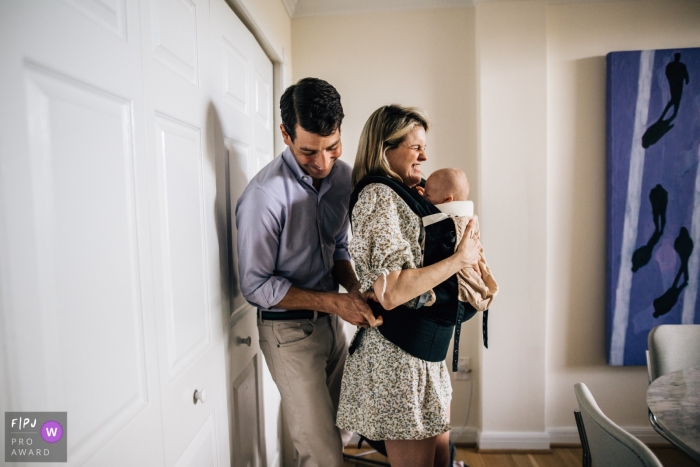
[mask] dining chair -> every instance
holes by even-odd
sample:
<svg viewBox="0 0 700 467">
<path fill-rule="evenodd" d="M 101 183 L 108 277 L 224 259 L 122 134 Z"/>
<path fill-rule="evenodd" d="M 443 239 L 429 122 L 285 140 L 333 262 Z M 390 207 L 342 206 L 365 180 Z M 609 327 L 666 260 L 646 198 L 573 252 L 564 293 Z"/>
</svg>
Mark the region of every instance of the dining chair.
<svg viewBox="0 0 700 467">
<path fill-rule="evenodd" d="M 658 459 L 646 445 L 616 424 L 605 415 L 598 406 L 592 394 L 584 383 L 577 383 L 574 387 L 579 407 L 582 424 L 579 428 L 584 455 L 584 467 L 590 466 L 591 461 L 595 467 L 664 467 Z M 586 447 L 589 451 L 587 461 L 586 457 Z"/>
<path fill-rule="evenodd" d="M 691 324 L 685 325 L 676 324 L 672 325 L 660 325 L 653 328 L 648 334 L 648 353 L 647 360 L 650 382 L 663 375 L 668 373 L 693 367 L 700 366 L 700 324 Z"/>
</svg>

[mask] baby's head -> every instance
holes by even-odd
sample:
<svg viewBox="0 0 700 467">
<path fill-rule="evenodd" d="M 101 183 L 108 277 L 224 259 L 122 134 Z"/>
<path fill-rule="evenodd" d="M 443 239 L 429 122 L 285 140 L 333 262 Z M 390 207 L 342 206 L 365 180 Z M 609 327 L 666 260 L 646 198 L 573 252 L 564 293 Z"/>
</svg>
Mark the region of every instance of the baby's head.
<svg viewBox="0 0 700 467">
<path fill-rule="evenodd" d="M 431 174 L 426 181 L 423 196 L 433 205 L 445 203 L 453 201 L 466 201 L 468 197 L 470 188 L 466 174 L 461 170 L 453 168 L 446 168 L 435 171 Z"/>
</svg>

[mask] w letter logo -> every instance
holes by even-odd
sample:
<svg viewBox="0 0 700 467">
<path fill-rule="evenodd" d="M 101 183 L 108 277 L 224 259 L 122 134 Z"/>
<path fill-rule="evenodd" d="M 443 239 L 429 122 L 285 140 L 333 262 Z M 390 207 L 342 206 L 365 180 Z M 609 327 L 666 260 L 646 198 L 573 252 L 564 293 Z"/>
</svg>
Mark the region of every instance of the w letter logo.
<svg viewBox="0 0 700 467">
<path fill-rule="evenodd" d="M 47 420 L 42 426 L 41 431 L 41 435 L 44 440 L 49 443 L 55 443 L 60 440 L 63 436 L 63 428 L 60 423 L 54 420 Z"/>
</svg>

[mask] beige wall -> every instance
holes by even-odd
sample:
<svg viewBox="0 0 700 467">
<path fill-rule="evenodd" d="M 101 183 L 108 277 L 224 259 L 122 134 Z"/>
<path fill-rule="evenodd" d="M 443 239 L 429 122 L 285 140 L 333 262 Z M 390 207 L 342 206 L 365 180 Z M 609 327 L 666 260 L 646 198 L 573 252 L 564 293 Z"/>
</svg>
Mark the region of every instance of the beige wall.
<svg viewBox="0 0 700 467">
<path fill-rule="evenodd" d="M 605 282 L 605 55 L 610 51 L 691 47 L 700 47 L 700 2 L 692 0 L 659 1 L 549 5 L 547 18 L 548 66 L 548 183 L 547 210 L 548 214 L 547 349 L 547 426 L 551 428 L 572 425 L 571 412 L 576 405 L 572 389 L 576 382 L 583 381 L 588 385 L 603 411 L 620 425 L 648 427 L 645 398 L 647 383 L 646 369 L 642 367 L 615 368 L 605 365 Z"/>
<path fill-rule="evenodd" d="M 479 447 L 490 449 L 511 447 L 536 449 L 548 447 L 544 434 L 545 375 L 544 364 L 545 341 L 546 177 L 546 6 L 544 2 L 495 2 L 476 4 L 476 40 L 478 57 L 481 200 L 482 241 L 491 267 L 501 289 L 490 311 L 490 349 L 482 351 L 482 430 Z M 530 433 L 528 441 L 518 446 L 503 446 L 504 433 Z"/>
<path fill-rule="evenodd" d="M 368 116 L 381 105 L 395 103 L 421 107 L 429 113 L 435 126 L 428 136 L 428 161 L 424 166 L 427 173 L 444 164 L 457 166 L 474 175 L 476 143 L 473 31 L 473 9 L 469 8 L 441 9 L 319 17 L 295 18 L 292 25 L 294 70 L 294 81 L 309 75 L 325 79 L 335 86 L 340 93 L 346 117 L 343 125 L 344 160 L 353 164 L 360 132 Z"/>
<path fill-rule="evenodd" d="M 325 79 L 336 87 L 341 95 L 345 116 L 342 130 L 344 150 L 342 158 L 353 165 L 360 133 L 366 120 L 372 112 L 382 105 L 394 103 L 421 107 L 430 114 L 434 126 L 428 134 L 428 159 L 423 168 L 426 175 L 440 167 L 459 167 L 467 173 L 472 183 L 472 199 L 478 198 L 478 181 L 476 159 L 476 100 L 474 33 L 474 8 L 447 8 L 440 9 L 319 17 L 295 18 L 292 23 L 294 81 L 309 76 Z M 478 348 L 480 341 L 480 324 L 477 318 L 463 325 L 461 354 L 471 357 L 476 367 L 473 381 L 454 381 L 453 414 L 454 426 L 462 426 L 466 417 L 469 391 L 474 390 L 469 425 L 474 426 L 479 419 Z"/>
<path fill-rule="evenodd" d="M 640 434 L 653 434 L 646 418 L 646 373 L 644 368 L 611 368 L 605 364 L 605 242 L 605 56 L 609 51 L 700 46 L 700 2 L 696 0 L 633 1 L 549 4 L 544 0 L 479 2 L 473 7 L 302 18 L 292 20 L 293 77 L 316 76 L 326 79 L 340 89 L 346 114 L 343 135 L 345 160 L 352 164 L 360 130 L 368 115 L 380 105 L 395 102 L 423 107 L 432 115 L 436 127 L 429 134 L 429 158 L 425 173 L 444 166 L 460 167 L 469 174 L 482 223 L 482 237 L 487 256 L 502 289 L 490 313 L 490 349 L 482 351 L 478 319 L 467 324 L 460 353 L 473 359 L 475 383 L 470 425 L 483 430 L 485 444 L 491 447 L 538 447 L 545 443 L 577 440 L 572 412 L 576 407 L 573 384 L 586 381 L 605 413 L 624 427 L 640 427 Z M 453 424 L 462 424 L 470 389 L 468 383 L 453 381 Z"/>
</svg>

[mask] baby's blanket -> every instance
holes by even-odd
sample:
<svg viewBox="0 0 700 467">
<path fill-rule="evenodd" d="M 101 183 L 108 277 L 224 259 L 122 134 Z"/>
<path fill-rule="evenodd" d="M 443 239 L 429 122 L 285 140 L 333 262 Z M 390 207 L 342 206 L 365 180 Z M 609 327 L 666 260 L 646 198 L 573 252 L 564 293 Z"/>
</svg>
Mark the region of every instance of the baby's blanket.
<svg viewBox="0 0 700 467">
<path fill-rule="evenodd" d="M 464 268 L 457 273 L 459 289 L 459 300 L 470 303 L 477 311 L 484 311 L 488 309 L 498 291 L 498 286 L 485 259 L 483 247 L 479 244 L 480 257 L 478 263 L 480 274 L 473 268 Z M 452 217 L 456 227 L 456 244 L 458 246 L 465 232 L 466 226 L 469 221 L 468 217 Z M 473 231 L 474 236 L 479 240 L 479 229 Z"/>
<path fill-rule="evenodd" d="M 481 275 L 473 268 L 465 268 L 457 272 L 459 297 L 460 301 L 469 303 L 478 311 L 484 311 L 488 309 L 498 291 L 498 286 L 485 260 L 483 248 L 479 244 L 480 254 L 478 265 Z M 435 205 L 442 213 L 427 216 L 422 218 L 424 227 L 445 219 L 449 217 L 454 221 L 457 235 L 455 249 L 459 244 L 465 232 L 467 224 L 473 215 L 473 203 L 469 201 L 455 201 L 453 202 Z M 477 228 L 472 232 L 479 241 L 479 229 L 477 223 Z M 424 306 L 430 306 L 433 300 L 429 299 Z"/>
</svg>

